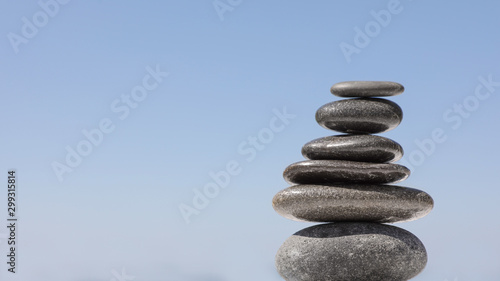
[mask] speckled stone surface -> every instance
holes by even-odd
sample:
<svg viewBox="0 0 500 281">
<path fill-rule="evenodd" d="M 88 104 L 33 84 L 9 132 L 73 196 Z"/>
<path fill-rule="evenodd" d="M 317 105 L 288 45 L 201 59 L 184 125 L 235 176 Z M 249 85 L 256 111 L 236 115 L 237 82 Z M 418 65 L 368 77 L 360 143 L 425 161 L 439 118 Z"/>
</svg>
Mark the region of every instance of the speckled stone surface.
<svg viewBox="0 0 500 281">
<path fill-rule="evenodd" d="M 307 160 L 301 162 L 293 163 L 286 168 L 283 174 L 284 179 L 291 184 L 320 184 L 343 183 L 369 183 L 374 184 L 395 183 L 406 179 L 410 174 L 410 170 L 404 166 L 396 164 L 386 163 L 373 163 L 338 160 Z"/>
<path fill-rule="evenodd" d="M 386 99 L 374 98 L 356 98 L 354 99 L 345 99 L 326 104 L 319 108 L 316 113 L 316 120 L 322 127 L 333 130 L 345 133 L 360 134 L 372 134 L 384 132 L 394 129 L 401 123 L 403 116 L 401 108 L 395 103 Z"/>
<path fill-rule="evenodd" d="M 433 208 L 433 200 L 430 195 L 421 190 L 393 185 L 375 185 L 357 184 L 343 185 L 295 185 L 278 192 L 273 199 L 273 207 L 277 213 L 286 218 L 298 221 L 323 222 L 356 221 L 386 223 L 392 223 L 416 220 L 428 214 Z"/>
<path fill-rule="evenodd" d="M 305 144 L 302 148 L 302 154 L 305 158 L 313 160 L 344 160 L 381 163 L 397 161 L 403 156 L 403 148 L 396 142 L 390 139 L 384 137 L 373 135 L 338 135 L 336 136 L 330 136 L 316 139 Z"/>
<path fill-rule="evenodd" d="M 401 84 L 393 82 L 383 81 L 348 81 L 344 82 L 341 82 L 333 85 L 330 90 L 332 94 L 341 97 L 370 97 L 393 96 L 398 95 L 404 92 L 404 88 Z"/>
<path fill-rule="evenodd" d="M 420 240 L 408 231 L 393 226 L 371 223 L 335 223 L 318 225 L 301 230 L 286 240 L 279 250 L 276 256 L 276 267 L 281 276 L 287 281 L 400 281 L 407 280 L 415 276 L 423 270 L 427 261 L 427 254 L 425 248 Z"/>
</svg>

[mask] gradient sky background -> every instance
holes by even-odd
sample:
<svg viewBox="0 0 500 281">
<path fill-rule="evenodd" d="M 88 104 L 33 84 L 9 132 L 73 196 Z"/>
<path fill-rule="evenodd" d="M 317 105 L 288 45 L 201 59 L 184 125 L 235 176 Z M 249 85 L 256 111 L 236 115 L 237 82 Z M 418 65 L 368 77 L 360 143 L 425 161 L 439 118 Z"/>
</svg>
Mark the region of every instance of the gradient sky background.
<svg viewBox="0 0 500 281">
<path fill-rule="evenodd" d="M 500 280 L 500 191 L 498 184 L 500 86 L 492 87 L 492 94 L 475 104 L 474 91 L 481 84 L 478 77 L 500 81 L 499 1 L 401 1 L 398 7 L 402 10 L 347 61 L 339 45 L 344 42 L 355 46 L 356 26 L 362 30 L 374 20 L 371 11 L 386 9 L 391 1 L 243 1 L 219 17 L 212 1 L 156 1 L 72 1 L 59 7 L 59 11 L 15 52 L 8 34 L 22 35 L 23 16 L 33 23 L 33 15 L 43 16 L 37 1 L 2 1 L 0 12 L 0 96 L 2 146 L 0 152 L 2 174 L 15 167 L 19 179 L 18 273 L 15 278 L 6 271 L 6 195 L 6 189 L 0 195 L 0 280 L 103 281 L 119 280 L 114 274 L 123 272 L 139 281 L 228 281 L 281 280 L 274 268 L 274 255 L 282 243 L 293 233 L 312 224 L 291 221 L 277 215 L 270 204 L 274 194 L 288 186 L 281 177 L 286 166 L 303 159 L 299 151 L 304 143 L 319 137 L 336 134 L 317 125 L 313 114 L 321 105 L 338 99 L 329 93 L 330 85 L 345 80 L 384 80 L 400 82 L 406 89 L 402 95 L 390 99 L 402 107 L 405 117 L 400 127 L 382 135 L 398 141 L 404 148 L 413 173 L 402 185 L 423 189 L 435 198 L 435 208 L 426 218 L 396 225 L 416 234 L 427 247 L 429 258 L 425 271 L 414 280 L 451 281 Z M 115 127 L 72 172 L 65 174 L 61 183 L 51 167 L 54 161 L 65 163 L 66 145 L 75 148 L 85 137 L 81 131 L 96 129 L 103 118 L 109 118 Z M 186 224 L 179 210 L 179 204 L 192 204 L 195 189 L 200 190 L 213 179 L 208 174 L 220 171 L 231 161 L 237 161 L 241 169 L 199 215 L 191 216 L 191 224 Z M 147 67 L 171 73 L 123 120 L 111 108 L 112 102 L 142 83 Z M 248 155 L 238 152 L 238 146 L 270 125 L 274 109 L 284 109 L 296 116 L 247 162 Z M 434 129 L 442 129 L 447 139 L 426 156 L 415 143 L 430 137 Z M 453 111 L 455 104 L 467 104 L 463 117 Z M 444 120 L 445 113 L 455 121 Z"/>
</svg>

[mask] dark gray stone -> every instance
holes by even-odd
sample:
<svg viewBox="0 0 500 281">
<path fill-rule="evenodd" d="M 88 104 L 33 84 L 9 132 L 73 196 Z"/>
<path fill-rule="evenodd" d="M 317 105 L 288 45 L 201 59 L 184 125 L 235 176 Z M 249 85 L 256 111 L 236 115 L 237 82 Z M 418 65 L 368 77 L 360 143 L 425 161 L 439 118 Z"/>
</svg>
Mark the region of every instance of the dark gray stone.
<svg viewBox="0 0 500 281">
<path fill-rule="evenodd" d="M 394 129 L 401 123 L 403 116 L 401 108 L 395 103 L 386 99 L 374 98 L 357 98 L 353 99 L 345 99 L 326 104 L 317 110 L 316 115 L 316 120 L 322 127 L 340 132 L 356 134 L 374 134 L 388 131 Z"/>
<path fill-rule="evenodd" d="M 401 84 L 393 82 L 383 81 L 347 81 L 345 82 L 341 82 L 333 85 L 330 90 L 332 94 L 341 97 L 361 97 L 394 96 L 403 93 L 404 88 Z"/>
<path fill-rule="evenodd" d="M 313 160 L 344 160 L 381 163 L 397 161 L 403 156 L 403 148 L 396 142 L 390 139 L 374 135 L 338 135 L 336 136 L 330 136 L 316 139 L 305 144 L 302 149 L 302 154 L 305 158 Z"/>
<path fill-rule="evenodd" d="M 410 279 L 419 274 L 424 268 L 427 262 L 427 254 L 424 246 L 420 240 L 411 233 L 403 229 L 387 225 L 372 223 L 335 223 L 331 224 L 318 225 L 301 230 L 286 240 L 279 250 L 276 256 L 276 267 L 281 276 L 287 281 L 401 281 Z"/>
<path fill-rule="evenodd" d="M 285 189 L 276 194 L 273 199 L 273 207 L 282 217 L 298 221 L 325 222 L 354 221 L 386 223 L 402 222 L 415 220 L 425 216 L 432 210 L 434 202 L 430 195 L 421 190 L 393 185 L 376 185 L 356 184 L 349 185 L 344 184 L 340 185 L 296 185 Z"/>
<path fill-rule="evenodd" d="M 320 184 L 343 183 L 367 183 L 374 184 L 395 183 L 406 179 L 410 174 L 410 170 L 404 166 L 396 164 L 384 163 L 373 163 L 338 160 L 308 160 L 292 164 L 285 169 L 283 176 L 286 181 L 291 184 Z"/>
</svg>

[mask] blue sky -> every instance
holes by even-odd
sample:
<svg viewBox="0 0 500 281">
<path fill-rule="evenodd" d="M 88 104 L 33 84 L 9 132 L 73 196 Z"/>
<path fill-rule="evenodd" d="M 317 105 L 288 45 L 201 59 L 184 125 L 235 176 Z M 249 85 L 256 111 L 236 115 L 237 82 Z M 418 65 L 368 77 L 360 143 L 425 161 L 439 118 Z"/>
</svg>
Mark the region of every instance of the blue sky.
<svg viewBox="0 0 500 281">
<path fill-rule="evenodd" d="M 500 241 L 498 170 L 498 132 L 500 81 L 499 3 L 492 1 L 459 2 L 427 1 L 291 1 L 153 1 L 141 2 L 103 1 L 1 1 L 0 79 L 2 148 L 0 152 L 2 172 L 16 168 L 19 182 L 18 273 L 13 277 L 4 262 L 0 263 L 1 280 L 57 280 L 98 281 L 118 280 L 116 275 L 135 276 L 134 280 L 220 281 L 281 280 L 274 268 L 274 255 L 283 241 L 295 232 L 312 224 L 290 221 L 275 214 L 270 202 L 275 193 L 287 186 L 281 175 L 287 165 L 301 160 L 300 147 L 314 138 L 336 134 L 318 126 L 313 115 L 321 105 L 339 99 L 328 92 L 333 83 L 350 80 L 387 80 L 402 83 L 406 89 L 402 95 L 390 98 L 402 107 L 405 117 L 399 127 L 382 135 L 400 142 L 406 153 L 403 161 L 412 165 L 412 176 L 400 184 L 424 190 L 435 199 L 435 208 L 426 218 L 396 225 L 416 234 L 426 246 L 430 260 L 424 272 L 413 280 L 499 280 Z M 178 207 L 193 206 L 193 198 L 206 187 L 212 197 L 197 202 L 203 208 L 190 215 L 188 225 Z M 88 154 L 67 165 L 68 150 Z M 0 233 L 2 259 L 6 259 L 6 231 Z M 6 191 L 0 194 L 2 217 L 6 217 Z M 82 131 L 95 132 L 93 144 Z M 218 184 L 210 174 L 218 174 L 223 182 Z M 340 47 L 349 45 L 351 55 Z"/>
</svg>

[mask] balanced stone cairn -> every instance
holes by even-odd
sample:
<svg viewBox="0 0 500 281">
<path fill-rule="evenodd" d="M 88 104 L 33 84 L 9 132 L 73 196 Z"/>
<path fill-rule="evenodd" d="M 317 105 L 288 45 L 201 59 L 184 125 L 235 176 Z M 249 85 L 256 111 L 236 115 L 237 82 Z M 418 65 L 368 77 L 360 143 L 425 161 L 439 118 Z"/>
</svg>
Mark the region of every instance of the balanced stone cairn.
<svg viewBox="0 0 500 281">
<path fill-rule="evenodd" d="M 433 199 L 425 192 L 411 188 L 388 184 L 403 181 L 411 173 L 405 166 L 389 163 L 399 160 L 403 154 L 403 148 L 394 140 L 375 135 L 396 128 L 402 120 L 402 110 L 396 103 L 379 97 L 399 95 L 405 90 L 399 83 L 372 81 L 352 81 L 337 83 L 331 87 L 331 93 L 340 97 L 351 97 L 323 105 L 316 113 L 316 120 L 321 126 L 344 134 L 320 138 L 305 144 L 302 149 L 303 156 L 308 160 L 292 164 L 284 171 L 284 180 L 293 185 L 277 193 L 273 199 L 273 207 L 278 213 L 286 218 L 299 221 L 329 223 L 317 225 L 301 230 L 285 241 L 276 255 L 277 270 L 285 280 L 293 281 L 370 280 L 408 280 L 419 274 L 426 267 L 427 255 L 424 245 L 418 238 L 406 230 L 385 224 L 416 220 L 428 214 L 433 207 Z"/>
</svg>

